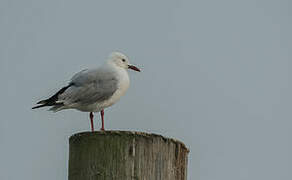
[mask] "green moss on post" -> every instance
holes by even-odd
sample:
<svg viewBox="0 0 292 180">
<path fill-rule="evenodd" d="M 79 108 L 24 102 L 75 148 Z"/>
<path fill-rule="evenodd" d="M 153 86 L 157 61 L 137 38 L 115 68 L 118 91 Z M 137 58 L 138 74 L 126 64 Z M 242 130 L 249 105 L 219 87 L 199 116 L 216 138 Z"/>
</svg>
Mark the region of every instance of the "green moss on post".
<svg viewBox="0 0 292 180">
<path fill-rule="evenodd" d="M 188 150 L 183 143 L 176 140 L 157 135 L 138 132 L 120 131 L 109 131 L 101 132 L 99 131 L 94 133 L 90 132 L 79 133 L 70 137 L 69 170 L 69 180 L 187 180 L 187 158 Z"/>
</svg>

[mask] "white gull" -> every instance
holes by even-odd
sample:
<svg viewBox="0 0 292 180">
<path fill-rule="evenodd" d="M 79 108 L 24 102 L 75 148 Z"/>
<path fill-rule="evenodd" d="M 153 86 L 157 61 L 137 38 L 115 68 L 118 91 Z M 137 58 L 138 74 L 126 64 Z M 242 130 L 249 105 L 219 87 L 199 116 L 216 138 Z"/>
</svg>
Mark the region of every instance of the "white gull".
<svg viewBox="0 0 292 180">
<path fill-rule="evenodd" d="M 32 108 L 33 109 L 39 108 L 47 106 L 51 106 L 50 110 L 57 112 L 58 111 L 66 109 L 76 109 L 85 112 L 90 112 L 91 130 L 94 131 L 93 120 L 93 112 L 100 112 L 102 121 L 102 125 L 101 130 L 104 130 L 104 109 L 116 103 L 125 93 L 129 87 L 130 83 L 129 77 L 127 69 L 131 69 L 136 71 L 140 71 L 136 66 L 130 65 L 129 60 L 127 56 L 119 52 L 113 52 L 109 57 L 106 63 L 100 67 L 95 69 L 86 69 L 74 75 L 71 80 L 69 84 L 61 89 L 59 91 L 49 98 L 38 102 L 39 105 Z"/>
</svg>

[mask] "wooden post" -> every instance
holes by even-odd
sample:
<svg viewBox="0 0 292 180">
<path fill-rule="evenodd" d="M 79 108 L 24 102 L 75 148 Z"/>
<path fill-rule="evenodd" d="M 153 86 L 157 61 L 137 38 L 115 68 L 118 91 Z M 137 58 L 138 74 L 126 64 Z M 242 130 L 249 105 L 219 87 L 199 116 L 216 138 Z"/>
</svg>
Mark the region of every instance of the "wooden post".
<svg viewBox="0 0 292 180">
<path fill-rule="evenodd" d="M 79 133 L 71 136 L 69 141 L 70 145 L 69 162 L 69 180 L 187 180 L 187 156 L 189 151 L 183 143 L 173 139 L 163 137 L 163 136 L 138 132 L 122 131 L 99 131 L 95 132 L 89 132 Z"/>
</svg>

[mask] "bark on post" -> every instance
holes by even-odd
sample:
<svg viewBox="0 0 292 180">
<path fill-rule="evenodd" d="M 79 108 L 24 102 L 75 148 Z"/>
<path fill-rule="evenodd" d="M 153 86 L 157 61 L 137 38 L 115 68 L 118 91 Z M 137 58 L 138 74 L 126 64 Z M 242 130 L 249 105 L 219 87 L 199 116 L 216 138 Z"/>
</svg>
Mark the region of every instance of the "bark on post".
<svg viewBox="0 0 292 180">
<path fill-rule="evenodd" d="M 187 180 L 187 160 L 188 150 L 183 143 L 173 139 L 163 137 L 163 136 L 138 132 L 120 131 L 111 131 L 99 132 L 89 132 L 79 133 L 70 137 L 69 170 L 69 180 Z"/>
</svg>

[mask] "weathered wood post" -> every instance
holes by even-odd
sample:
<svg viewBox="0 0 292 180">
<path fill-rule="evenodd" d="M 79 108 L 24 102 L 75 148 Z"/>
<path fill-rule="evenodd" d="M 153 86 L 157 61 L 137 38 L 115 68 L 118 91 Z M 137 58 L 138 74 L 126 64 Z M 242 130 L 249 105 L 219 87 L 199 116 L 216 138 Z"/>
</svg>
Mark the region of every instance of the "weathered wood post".
<svg viewBox="0 0 292 180">
<path fill-rule="evenodd" d="M 99 132 L 86 132 L 76 134 L 70 137 L 69 170 L 69 180 L 187 180 L 187 160 L 188 150 L 183 143 L 173 139 L 163 137 L 163 136 L 138 132 L 122 131 L 107 131 Z"/>
</svg>

